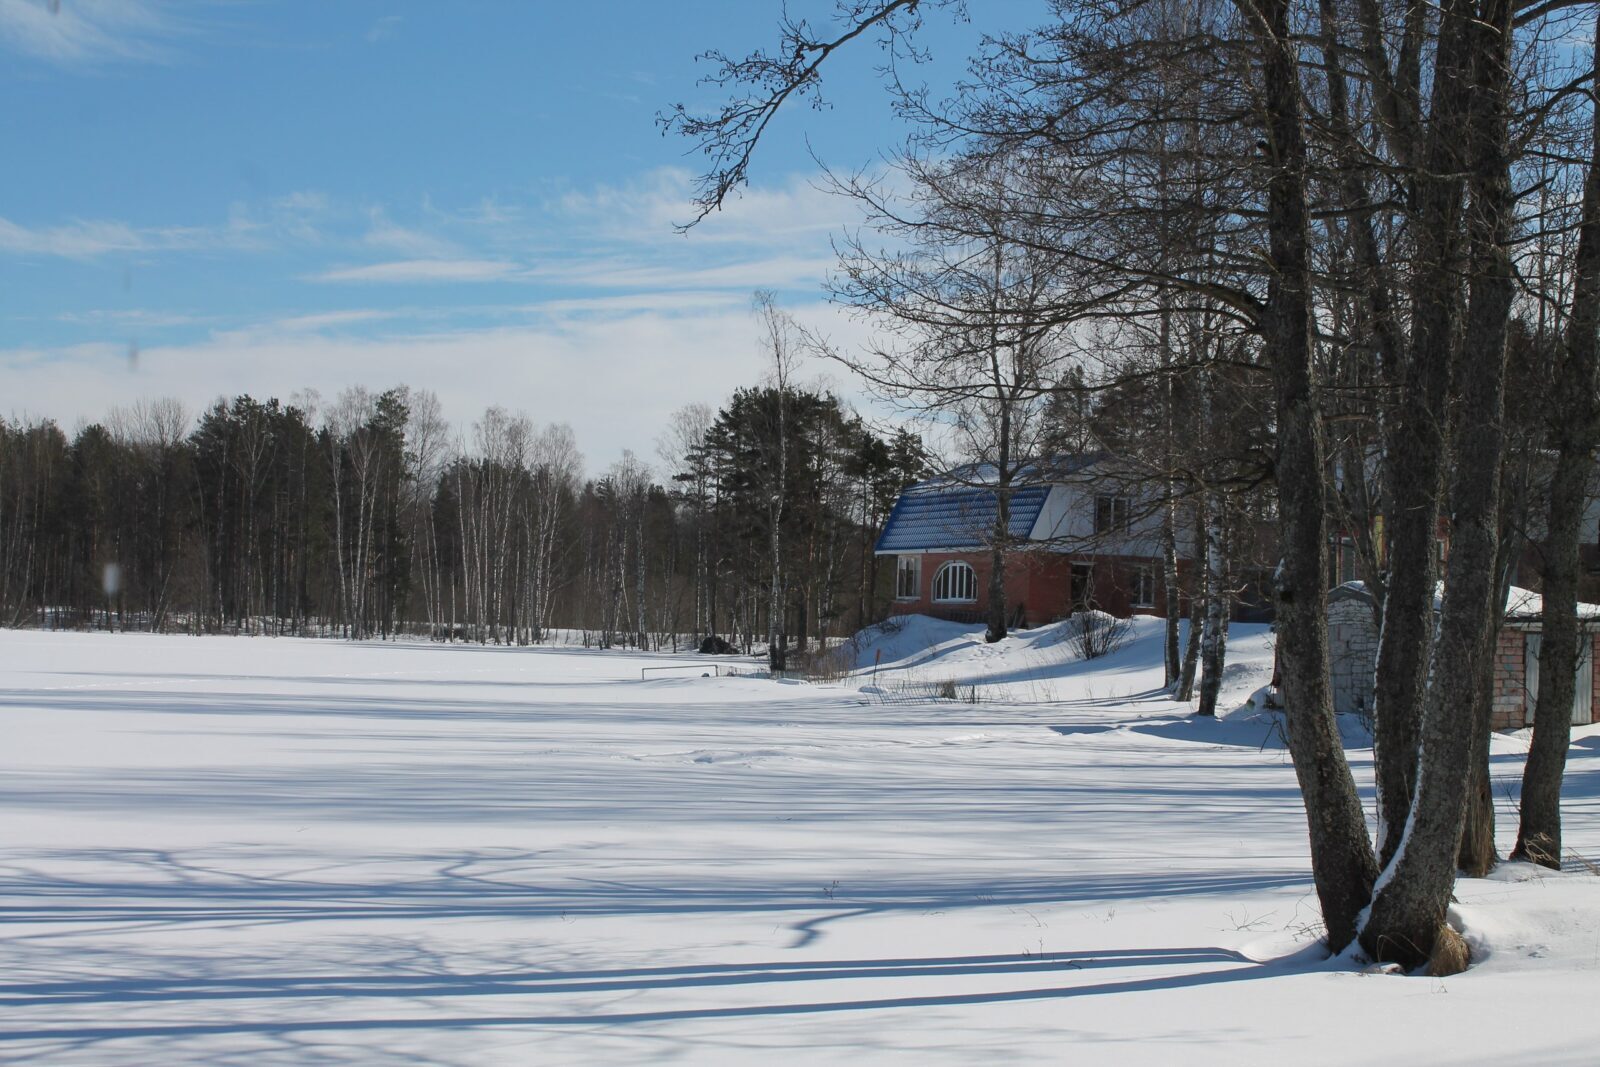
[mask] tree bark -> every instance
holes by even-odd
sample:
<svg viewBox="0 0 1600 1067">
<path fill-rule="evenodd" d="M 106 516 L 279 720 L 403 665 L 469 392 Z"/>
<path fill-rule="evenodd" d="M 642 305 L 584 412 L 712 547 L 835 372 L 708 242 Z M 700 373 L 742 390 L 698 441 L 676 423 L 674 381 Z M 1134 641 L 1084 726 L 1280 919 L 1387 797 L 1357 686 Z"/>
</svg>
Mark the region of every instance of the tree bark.
<svg viewBox="0 0 1600 1067">
<path fill-rule="evenodd" d="M 1327 522 L 1322 480 L 1325 454 L 1319 397 L 1313 374 L 1306 185 L 1306 154 L 1296 46 L 1290 35 L 1288 0 L 1238 0 L 1260 52 L 1262 64 L 1262 115 L 1268 166 L 1268 223 L 1272 279 L 1259 324 L 1275 383 L 1278 442 L 1276 465 L 1282 556 L 1277 573 L 1278 652 L 1282 668 L 1288 742 L 1306 808 L 1314 879 L 1331 950 L 1340 952 L 1355 937 L 1357 917 L 1369 899 L 1376 870 L 1360 800 L 1343 751 L 1332 706 L 1326 612 Z"/>
<path fill-rule="evenodd" d="M 1466 164 L 1463 144 L 1470 93 L 1466 29 L 1468 0 L 1454 0 L 1441 16 L 1429 127 L 1421 165 L 1412 176 L 1414 206 L 1410 214 L 1417 245 L 1412 281 L 1412 341 L 1401 379 L 1401 403 L 1385 443 L 1390 508 L 1387 520 L 1389 573 L 1376 674 L 1374 760 L 1378 807 L 1379 861 L 1387 866 L 1395 854 L 1414 791 L 1426 672 L 1434 631 L 1434 606 L 1438 575 L 1435 545 L 1447 448 L 1447 404 L 1459 304 L 1460 214 Z"/>
<path fill-rule="evenodd" d="M 1207 524 L 1205 549 L 1206 555 L 1207 587 L 1206 604 L 1200 652 L 1202 671 L 1197 714 L 1215 718 L 1226 654 L 1229 589 L 1226 575 L 1227 567 L 1223 544 L 1225 524 L 1222 499 L 1213 499 L 1208 511 L 1211 517 Z"/>
<path fill-rule="evenodd" d="M 1446 588 L 1422 721 L 1416 782 L 1407 822 L 1392 859 L 1382 872 L 1360 940 L 1369 955 L 1413 968 L 1430 962 L 1432 974 L 1456 973 L 1467 965 L 1464 941 L 1445 922 L 1456 873 L 1476 718 L 1473 713 L 1480 674 L 1475 668 L 1497 623 L 1499 508 L 1506 332 L 1515 276 L 1506 250 L 1512 203 L 1506 141 L 1511 29 L 1511 0 L 1486 0 L 1478 12 L 1462 1 L 1444 7 L 1445 34 L 1457 20 L 1470 45 L 1471 75 L 1468 133 L 1472 208 L 1466 223 L 1471 247 L 1469 303 L 1461 349 L 1460 425 L 1451 488 L 1452 548 L 1446 571 Z"/>
<path fill-rule="evenodd" d="M 1181 702 L 1187 702 L 1193 698 L 1199 661 L 1200 641 L 1204 622 L 1205 606 L 1209 601 L 1209 590 L 1203 561 L 1197 560 L 1191 569 L 1189 626 L 1175 699 Z M 1204 545 L 1205 537 L 1204 506 L 1196 509 L 1195 542 L 1197 548 Z"/>
<path fill-rule="evenodd" d="M 1543 629 L 1539 665 L 1540 677 L 1529 753 L 1522 781 L 1520 826 L 1512 858 L 1559 869 L 1561 852 L 1560 791 L 1569 744 L 1579 633 L 1576 612 L 1582 515 L 1595 449 L 1600 442 L 1600 404 L 1597 400 L 1600 315 L 1600 119 L 1592 117 L 1590 159 L 1584 186 L 1571 315 L 1568 321 L 1559 381 L 1552 397 L 1558 409 L 1554 422 L 1557 456 L 1550 491 L 1543 588 Z M 1595 41 L 1600 46 L 1600 21 L 1597 17 Z"/>
</svg>

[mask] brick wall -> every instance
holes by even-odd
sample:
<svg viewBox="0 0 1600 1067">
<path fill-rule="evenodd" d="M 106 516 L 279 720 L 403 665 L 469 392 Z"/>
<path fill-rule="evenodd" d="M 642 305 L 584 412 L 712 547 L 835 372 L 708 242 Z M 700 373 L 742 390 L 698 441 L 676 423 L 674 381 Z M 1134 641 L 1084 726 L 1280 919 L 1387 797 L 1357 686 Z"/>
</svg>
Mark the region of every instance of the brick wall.
<svg viewBox="0 0 1600 1067">
<path fill-rule="evenodd" d="M 1499 632 L 1494 657 L 1494 671 L 1490 729 L 1499 730 L 1519 729 L 1525 725 L 1526 698 L 1525 683 L 1525 631 L 1505 627 Z"/>
<path fill-rule="evenodd" d="M 1332 601 L 1328 610 L 1332 689 L 1335 709 L 1343 714 L 1372 710 L 1377 649 L 1377 635 L 1368 605 L 1357 597 Z M 1497 730 L 1522 729 L 1526 724 L 1527 693 L 1525 687 L 1525 630 L 1506 627 L 1498 634 L 1495 651 L 1490 728 Z M 1600 671 L 1596 671 L 1592 682 L 1594 698 L 1591 708 L 1600 708 Z M 1595 655 L 1600 656 L 1600 633 L 1592 637 Z"/>
<path fill-rule="evenodd" d="M 1164 603 L 1164 587 L 1160 585 L 1160 562 L 1138 557 L 1090 557 L 1086 559 L 1053 552 L 1016 552 L 1007 558 L 1005 583 L 1009 618 L 1021 605 L 1027 626 L 1037 626 L 1061 619 L 1072 612 L 1072 570 L 1074 563 L 1089 563 L 1093 572 L 1093 606 L 1121 618 L 1136 614 L 1161 615 Z M 971 553 L 928 553 L 921 556 L 921 582 L 918 597 L 894 600 L 891 605 L 892 614 L 917 613 L 966 621 L 986 619 L 991 558 L 987 552 Z M 951 560 L 963 560 L 973 567 L 977 581 L 976 600 L 970 603 L 934 603 L 931 598 L 932 581 L 940 566 Z M 1146 566 L 1155 571 L 1155 606 L 1135 606 L 1131 599 L 1134 569 Z M 1187 581 L 1189 562 L 1179 561 L 1180 581 Z"/>
</svg>

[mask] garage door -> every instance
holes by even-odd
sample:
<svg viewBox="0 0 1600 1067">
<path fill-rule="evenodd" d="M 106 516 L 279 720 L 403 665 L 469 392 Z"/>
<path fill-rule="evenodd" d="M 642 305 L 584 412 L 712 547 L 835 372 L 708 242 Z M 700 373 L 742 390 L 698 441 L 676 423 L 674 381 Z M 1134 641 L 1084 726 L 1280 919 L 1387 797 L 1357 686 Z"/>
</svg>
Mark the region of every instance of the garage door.
<svg viewBox="0 0 1600 1067">
<path fill-rule="evenodd" d="M 1571 722 L 1577 725 L 1588 725 L 1592 720 L 1593 678 L 1592 635 L 1580 633 L 1577 672 Z M 1526 710 L 1525 721 L 1529 724 L 1533 723 L 1539 683 L 1539 652 L 1542 635 L 1530 632 L 1525 638 L 1525 662 Z"/>
</svg>

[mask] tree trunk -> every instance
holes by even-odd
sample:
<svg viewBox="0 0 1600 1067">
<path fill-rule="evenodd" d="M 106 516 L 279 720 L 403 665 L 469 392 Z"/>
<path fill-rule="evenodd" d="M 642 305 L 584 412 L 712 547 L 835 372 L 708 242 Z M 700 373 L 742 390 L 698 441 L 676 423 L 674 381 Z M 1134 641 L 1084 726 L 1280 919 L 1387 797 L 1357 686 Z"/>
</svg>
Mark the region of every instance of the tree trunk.
<svg viewBox="0 0 1600 1067">
<path fill-rule="evenodd" d="M 1458 321 L 1460 214 L 1466 164 L 1463 141 L 1470 93 L 1466 30 L 1469 0 L 1455 0 L 1441 17 L 1425 163 L 1412 175 L 1414 206 L 1410 214 L 1418 248 L 1412 283 L 1412 344 L 1401 379 L 1401 405 L 1386 443 L 1390 508 L 1386 521 L 1390 578 L 1385 598 L 1375 689 L 1374 767 L 1378 801 L 1378 845 L 1381 863 L 1388 864 L 1396 852 L 1415 788 L 1420 717 L 1434 624 L 1437 566 L 1435 546 L 1446 445 L 1445 439 L 1452 349 Z"/>
<path fill-rule="evenodd" d="M 1511 857 L 1559 869 L 1561 853 L 1560 791 L 1569 744 L 1579 632 L 1576 611 L 1582 517 L 1594 450 L 1600 441 L 1600 405 L 1596 398 L 1600 347 L 1596 340 L 1600 323 L 1600 116 L 1591 116 L 1591 156 L 1585 180 L 1575 271 L 1573 303 L 1564 345 L 1559 382 L 1554 392 L 1557 458 L 1550 489 L 1543 589 L 1543 632 L 1539 664 L 1540 676 L 1530 749 L 1523 776 L 1519 833 Z M 1600 46 L 1600 21 L 1597 17 L 1595 41 Z"/>
<path fill-rule="evenodd" d="M 1007 634 L 1007 609 L 1005 587 L 1006 550 L 1009 536 L 1009 508 L 1010 498 L 1009 477 L 1002 472 L 1003 484 L 996 487 L 996 520 L 992 538 L 987 629 L 985 635 L 986 642 L 993 643 L 1004 639 Z"/>
<path fill-rule="evenodd" d="M 1543 629 L 1538 660 L 1539 678 L 1530 748 L 1523 776 L 1519 833 L 1511 858 L 1559 869 L 1561 853 L 1560 791 L 1569 746 L 1576 677 L 1579 631 L 1576 613 L 1578 572 L 1578 545 L 1586 487 L 1592 467 L 1592 443 L 1581 451 L 1571 447 L 1569 435 L 1563 435 L 1551 485 L 1543 590 Z"/>
<path fill-rule="evenodd" d="M 1324 450 L 1320 400 L 1313 375 L 1305 150 L 1296 45 L 1290 35 L 1288 0 L 1238 0 L 1262 60 L 1262 115 L 1268 166 L 1268 224 L 1272 280 L 1259 323 L 1267 357 L 1273 369 L 1278 433 L 1276 470 L 1283 555 L 1277 571 L 1278 651 L 1282 667 L 1288 741 L 1306 808 L 1314 878 L 1331 950 L 1340 951 L 1355 937 L 1357 916 L 1368 901 L 1376 870 L 1359 797 L 1343 751 L 1332 706 L 1326 612 L 1327 527 L 1323 489 Z"/>
<path fill-rule="evenodd" d="M 1202 716 L 1215 717 L 1225 659 L 1228 617 L 1229 590 L 1226 575 L 1227 568 L 1223 548 L 1224 526 L 1222 499 L 1214 499 L 1208 510 L 1211 516 L 1206 532 L 1207 595 L 1200 653 L 1202 671 L 1197 712 Z"/>
<path fill-rule="evenodd" d="M 1446 925 L 1464 819 L 1469 763 L 1477 723 L 1473 712 L 1480 676 L 1476 667 L 1498 622 L 1496 593 L 1506 329 L 1515 282 L 1507 250 L 1512 203 L 1506 141 L 1506 96 L 1511 38 L 1511 0 L 1487 0 L 1479 14 L 1460 2 L 1444 9 L 1442 35 L 1459 19 L 1470 45 L 1472 81 L 1469 134 L 1472 210 L 1467 222 L 1471 246 L 1469 303 L 1461 351 L 1460 425 L 1451 490 L 1453 525 L 1444 599 L 1422 722 L 1416 784 L 1406 826 L 1391 861 L 1383 871 L 1360 940 L 1369 955 L 1413 968 L 1430 962 L 1432 974 L 1456 973 L 1468 964 L 1464 941 Z"/>
<path fill-rule="evenodd" d="M 1164 679 L 1167 688 L 1177 684 L 1181 677 L 1180 637 L 1181 595 L 1176 545 L 1176 527 L 1175 504 L 1171 497 L 1172 490 L 1169 482 L 1168 491 L 1169 495 L 1163 509 L 1162 528 L 1162 576 L 1164 591 L 1165 622 L 1164 631 Z"/>
<path fill-rule="evenodd" d="M 1200 645 L 1206 606 L 1209 602 L 1209 589 L 1203 560 L 1196 560 L 1191 570 L 1189 597 L 1189 629 L 1185 645 L 1178 687 L 1174 695 L 1175 701 L 1186 702 L 1193 699 L 1200 654 Z M 1205 544 L 1205 510 L 1201 508 L 1196 510 L 1195 546 L 1200 547 Z"/>
</svg>

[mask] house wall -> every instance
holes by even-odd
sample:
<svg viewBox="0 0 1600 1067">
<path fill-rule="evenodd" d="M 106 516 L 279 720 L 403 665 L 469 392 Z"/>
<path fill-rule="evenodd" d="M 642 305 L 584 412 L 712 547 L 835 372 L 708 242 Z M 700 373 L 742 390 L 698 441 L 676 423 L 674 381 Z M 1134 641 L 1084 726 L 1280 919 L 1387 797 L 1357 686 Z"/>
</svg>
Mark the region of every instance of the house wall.
<svg viewBox="0 0 1600 1067">
<path fill-rule="evenodd" d="M 1161 517 L 1154 497 L 1139 485 L 1123 486 L 1115 477 L 1098 467 L 1074 475 L 1052 487 L 1031 533 L 1031 541 L 1054 542 L 1058 551 L 1118 557 L 1144 558 L 1159 557 L 1161 550 Z M 1095 526 L 1097 496 L 1123 496 L 1130 501 L 1130 522 L 1127 530 L 1097 533 Z M 1193 522 L 1179 522 L 1177 547 L 1180 556 L 1193 556 L 1189 527 Z"/>
<path fill-rule="evenodd" d="M 922 614 L 956 621 L 977 622 L 986 620 L 991 569 L 991 559 L 989 553 L 925 553 L 920 555 L 921 565 L 919 595 L 912 599 L 895 599 L 891 605 L 891 614 Z M 935 603 L 932 599 L 933 579 L 942 565 L 953 560 L 963 560 L 974 568 L 977 598 L 973 603 Z M 1014 558 L 1007 561 L 1005 584 L 1008 614 L 1019 604 L 1027 605 L 1034 571 L 1025 559 Z"/>
<path fill-rule="evenodd" d="M 1033 628 L 1070 615 L 1073 609 L 1072 573 L 1074 563 L 1090 565 L 1092 580 L 1092 606 L 1121 618 L 1135 614 L 1162 615 L 1163 594 L 1159 584 L 1159 562 L 1151 559 L 1096 556 L 1090 557 L 1038 551 L 1013 553 L 1007 560 L 1005 581 L 1008 617 L 1021 605 L 1026 625 Z M 922 553 L 921 578 L 918 597 L 892 601 L 892 614 L 922 614 L 959 621 L 985 621 L 991 565 L 989 553 Z M 977 600 L 972 603 L 934 603 L 931 598 L 934 575 L 945 562 L 961 559 L 973 567 L 977 582 Z M 1155 607 L 1135 607 L 1132 602 L 1132 576 L 1137 566 L 1150 566 L 1155 570 L 1157 583 Z M 1187 580 L 1188 562 L 1179 561 L 1180 578 Z"/>
</svg>

